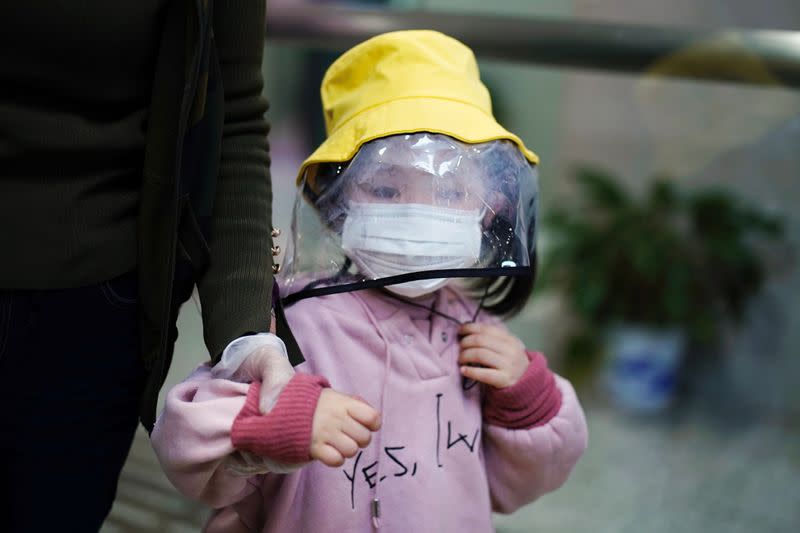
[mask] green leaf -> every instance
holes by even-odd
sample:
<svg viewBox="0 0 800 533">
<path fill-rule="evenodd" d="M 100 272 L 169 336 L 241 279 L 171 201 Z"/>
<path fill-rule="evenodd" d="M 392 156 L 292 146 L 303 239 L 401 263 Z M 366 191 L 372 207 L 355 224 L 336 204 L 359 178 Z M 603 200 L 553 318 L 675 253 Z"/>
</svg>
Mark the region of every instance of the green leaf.
<svg viewBox="0 0 800 533">
<path fill-rule="evenodd" d="M 630 203 L 630 199 L 623 189 L 617 185 L 616 180 L 609 174 L 601 170 L 584 167 L 577 170 L 576 179 L 585 194 L 590 206 L 595 208 L 613 210 L 622 208 Z"/>
<path fill-rule="evenodd" d="M 723 321 L 744 318 L 748 302 L 761 288 L 767 275 L 758 243 L 766 239 L 776 241 L 783 238 L 784 219 L 749 205 L 729 191 L 716 188 L 693 191 L 682 191 L 675 181 L 663 176 L 654 179 L 641 198 L 630 194 L 609 172 L 591 168 L 580 168 L 576 176 L 578 186 L 575 201 L 561 203 L 549 211 L 544 226 L 549 239 L 540 276 L 548 288 L 562 291 L 571 310 L 585 326 L 589 324 L 595 333 L 614 321 L 629 321 L 659 326 L 676 325 L 685 327 L 692 339 L 701 342 L 714 342 Z M 571 350 L 585 349 L 586 339 L 576 340 Z"/>
</svg>

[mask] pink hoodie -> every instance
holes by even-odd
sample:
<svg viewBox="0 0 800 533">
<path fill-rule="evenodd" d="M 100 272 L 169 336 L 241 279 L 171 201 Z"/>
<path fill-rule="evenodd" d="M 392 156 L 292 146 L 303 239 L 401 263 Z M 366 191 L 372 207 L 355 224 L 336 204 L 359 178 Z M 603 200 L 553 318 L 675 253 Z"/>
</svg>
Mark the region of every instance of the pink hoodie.
<svg viewBox="0 0 800 533">
<path fill-rule="evenodd" d="M 211 378 L 208 366 L 202 366 L 168 393 L 166 405 L 152 434 L 153 445 L 167 475 L 180 491 L 217 509 L 205 531 L 316 532 L 492 532 L 491 511 L 509 513 L 562 485 L 587 446 L 587 429 L 583 413 L 571 384 L 548 370 L 541 354 L 530 353 L 531 365 L 522 380 L 509 389 L 491 390 L 466 384 L 459 373 L 457 324 L 423 309 L 408 306 L 373 290 L 305 299 L 286 310 L 288 321 L 307 360 L 296 372 L 324 376 L 336 391 L 359 395 L 382 413 L 382 426 L 368 446 L 338 469 L 313 461 L 294 473 L 239 476 L 226 469 L 225 458 L 237 452 L 232 442 L 232 422 L 243 409 L 250 385 Z M 462 322 L 470 321 L 476 305 L 447 287 L 435 293 L 435 309 Z M 497 319 L 484 313 L 477 321 L 500 324 Z M 380 518 L 373 521 L 374 501 L 379 502 Z"/>
</svg>

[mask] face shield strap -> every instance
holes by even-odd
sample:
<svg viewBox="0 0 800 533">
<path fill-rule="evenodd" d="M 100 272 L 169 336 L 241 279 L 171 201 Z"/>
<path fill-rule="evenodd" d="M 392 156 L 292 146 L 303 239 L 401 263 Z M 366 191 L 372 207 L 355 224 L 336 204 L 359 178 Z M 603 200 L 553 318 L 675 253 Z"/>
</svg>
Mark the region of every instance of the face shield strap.
<svg viewBox="0 0 800 533">
<path fill-rule="evenodd" d="M 531 277 L 532 273 L 529 266 L 516 266 L 514 267 L 504 267 L 460 269 L 447 269 L 408 273 L 374 280 L 365 280 L 346 284 L 317 287 L 311 284 L 296 292 L 288 295 L 282 301 L 283 305 L 287 307 L 301 300 L 312 297 L 328 295 L 367 289 L 379 289 L 391 285 L 425 279 L 450 278 L 484 278 L 507 277 Z"/>
<path fill-rule="evenodd" d="M 283 303 L 281 299 L 278 283 L 274 280 L 272 292 L 272 305 L 275 317 L 276 334 L 284 343 L 286 347 L 289 361 L 292 366 L 297 366 L 305 361 L 303 354 L 290 328 L 283 309 Z"/>
</svg>

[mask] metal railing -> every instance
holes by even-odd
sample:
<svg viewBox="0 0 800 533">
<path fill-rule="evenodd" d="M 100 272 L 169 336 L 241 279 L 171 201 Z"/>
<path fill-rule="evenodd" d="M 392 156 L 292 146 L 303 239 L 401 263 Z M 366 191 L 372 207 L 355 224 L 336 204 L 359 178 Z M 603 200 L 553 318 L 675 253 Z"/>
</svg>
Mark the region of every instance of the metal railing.
<svg viewBox="0 0 800 533">
<path fill-rule="evenodd" d="M 360 9 L 319 5 L 272 9 L 267 3 L 267 40 L 322 49 L 343 50 L 379 33 L 407 29 L 435 29 L 459 39 L 473 49 L 477 55 L 504 60 L 560 67 L 574 67 L 655 76 L 722 81 L 763 86 L 800 88 L 800 32 L 765 30 L 731 30 L 707 31 L 537 18 L 453 14 L 429 11 L 402 11 L 383 9 Z"/>
</svg>

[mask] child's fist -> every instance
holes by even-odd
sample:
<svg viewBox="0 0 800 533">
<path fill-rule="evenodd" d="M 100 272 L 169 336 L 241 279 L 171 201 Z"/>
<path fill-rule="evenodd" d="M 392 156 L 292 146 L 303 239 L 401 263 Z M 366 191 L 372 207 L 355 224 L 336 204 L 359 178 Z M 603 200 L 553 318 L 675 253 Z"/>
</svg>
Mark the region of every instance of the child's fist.
<svg viewBox="0 0 800 533">
<path fill-rule="evenodd" d="M 311 457 L 329 466 L 341 466 L 346 458 L 354 457 L 359 449 L 367 446 L 370 442 L 372 433 L 380 428 L 381 422 L 379 412 L 363 401 L 327 388 L 321 392 L 312 422 Z"/>
<path fill-rule="evenodd" d="M 458 361 L 461 366 L 461 374 L 470 379 L 498 388 L 504 388 L 514 385 L 523 375 L 528 367 L 529 361 L 524 344 L 518 338 L 501 328 L 489 325 L 476 323 L 469 323 L 461 326 L 459 333 L 462 337 L 460 343 L 461 351 Z"/>
</svg>

